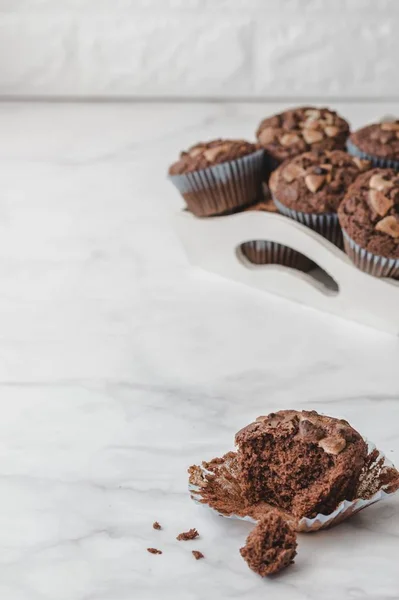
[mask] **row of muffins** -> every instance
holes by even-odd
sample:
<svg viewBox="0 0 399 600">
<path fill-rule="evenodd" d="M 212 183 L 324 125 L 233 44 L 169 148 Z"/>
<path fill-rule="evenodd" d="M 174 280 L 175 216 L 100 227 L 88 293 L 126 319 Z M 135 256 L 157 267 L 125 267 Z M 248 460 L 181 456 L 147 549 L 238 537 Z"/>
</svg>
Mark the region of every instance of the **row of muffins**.
<svg viewBox="0 0 399 600">
<path fill-rule="evenodd" d="M 387 121 L 370 125 L 352 133 L 346 120 L 328 108 L 300 107 L 264 119 L 258 127 L 256 144 L 241 140 L 218 140 L 197 144 L 181 154 L 179 159 L 169 169 L 170 178 L 185 199 L 189 211 L 200 217 L 223 215 L 246 210 L 276 211 L 313 229 L 339 247 L 344 249 L 357 267 L 375 276 L 399 278 L 399 172 L 399 121 Z M 315 263 L 290 248 L 273 242 L 255 240 L 242 245 L 241 250 L 249 261 L 259 264 L 273 263 L 309 270 Z M 268 181 L 268 196 L 264 197 L 261 190 L 264 181 Z"/>
</svg>

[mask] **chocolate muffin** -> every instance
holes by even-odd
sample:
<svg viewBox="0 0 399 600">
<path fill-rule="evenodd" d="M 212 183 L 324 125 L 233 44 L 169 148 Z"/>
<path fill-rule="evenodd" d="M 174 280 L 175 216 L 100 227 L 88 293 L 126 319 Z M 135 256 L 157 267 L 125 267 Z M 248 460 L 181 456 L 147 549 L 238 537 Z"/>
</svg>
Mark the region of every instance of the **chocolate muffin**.
<svg viewBox="0 0 399 600">
<path fill-rule="evenodd" d="M 244 257 L 252 263 L 257 265 L 276 264 L 281 265 L 307 272 L 316 266 L 314 262 L 301 253 L 296 251 L 289 247 L 273 241 L 267 240 L 254 240 L 241 244 L 240 249 Z M 259 211 L 264 212 L 277 213 L 277 209 L 272 198 L 270 196 L 259 202 L 245 209 L 245 211 Z"/>
<path fill-rule="evenodd" d="M 297 545 L 295 533 L 288 524 L 286 520 L 275 511 L 271 511 L 263 519 L 262 518 L 248 536 L 246 542 L 245 546 L 240 549 L 240 553 L 251 569 L 263 577 L 274 574 L 293 563 L 296 555 L 296 549 Z"/>
<path fill-rule="evenodd" d="M 181 153 L 179 160 L 172 164 L 169 170 L 169 178 L 181 193 L 186 202 L 188 209 L 197 216 L 210 216 L 230 213 L 257 201 L 261 194 L 264 151 L 252 143 L 242 140 L 225 140 L 219 139 L 204 143 L 199 143 L 193 146 L 188 150 Z"/>
<path fill-rule="evenodd" d="M 352 133 L 347 141 L 347 148 L 349 153 L 355 156 L 369 160 L 375 167 L 399 169 L 399 120 L 394 121 L 377 123 L 366 126 Z"/>
<path fill-rule="evenodd" d="M 258 419 L 237 433 L 236 439 L 241 484 L 248 507 L 260 502 L 267 502 L 291 513 L 297 518 L 312 517 L 319 513 L 330 515 L 341 501 L 353 499 L 360 474 L 368 454 L 367 446 L 360 434 L 351 427 L 347 421 L 320 415 L 314 411 L 283 410 Z"/>
<path fill-rule="evenodd" d="M 349 189 L 339 208 L 338 215 L 344 235 L 345 250 L 356 266 L 369 274 L 381 277 L 388 277 L 399 278 L 399 173 L 392 169 L 381 169 L 377 168 L 360 175 Z"/>
<path fill-rule="evenodd" d="M 276 206 L 281 213 L 302 223 L 315 230 L 338 246 L 342 247 L 342 236 L 336 212 L 350 184 L 358 177 L 361 172 L 369 167 L 369 163 L 339 150 L 330 151 L 319 150 L 304 153 L 290 160 L 286 161 L 273 173 L 270 184 Z"/>
<path fill-rule="evenodd" d="M 344 149 L 346 140 L 349 134 L 349 124 L 335 112 L 327 108 L 305 107 L 298 107 L 265 119 L 261 122 L 256 133 L 259 144 L 266 150 L 271 171 L 284 161 L 304 152 L 317 149 L 327 150 Z"/>
</svg>

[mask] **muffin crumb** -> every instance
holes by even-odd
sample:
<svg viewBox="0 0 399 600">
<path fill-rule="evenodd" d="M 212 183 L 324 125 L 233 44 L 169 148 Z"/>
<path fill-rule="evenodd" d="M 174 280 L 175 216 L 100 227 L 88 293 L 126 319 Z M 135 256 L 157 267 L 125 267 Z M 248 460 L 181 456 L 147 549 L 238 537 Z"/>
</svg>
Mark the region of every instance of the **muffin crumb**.
<svg viewBox="0 0 399 600">
<path fill-rule="evenodd" d="M 153 529 L 157 530 L 161 530 L 162 528 L 160 524 L 158 523 L 160 522 L 155 521 L 153 524 Z"/>
<path fill-rule="evenodd" d="M 296 552 L 297 545 L 295 532 L 289 526 L 285 519 L 280 516 L 277 512 L 272 511 L 261 520 L 250 533 L 247 539 L 244 547 L 240 549 L 240 553 L 251 569 L 262 577 L 274 574 L 293 563 Z"/>
<path fill-rule="evenodd" d="M 147 551 L 152 554 L 162 554 L 162 551 L 158 549 L 154 548 L 147 548 Z"/>
<path fill-rule="evenodd" d="M 196 560 L 198 560 L 204 558 L 204 554 L 197 550 L 193 550 L 192 553 Z"/>
<path fill-rule="evenodd" d="M 177 537 L 176 539 L 179 541 L 185 541 L 192 540 L 198 537 L 199 535 L 198 531 L 194 528 L 193 528 L 189 530 L 190 531 L 180 533 Z"/>
</svg>

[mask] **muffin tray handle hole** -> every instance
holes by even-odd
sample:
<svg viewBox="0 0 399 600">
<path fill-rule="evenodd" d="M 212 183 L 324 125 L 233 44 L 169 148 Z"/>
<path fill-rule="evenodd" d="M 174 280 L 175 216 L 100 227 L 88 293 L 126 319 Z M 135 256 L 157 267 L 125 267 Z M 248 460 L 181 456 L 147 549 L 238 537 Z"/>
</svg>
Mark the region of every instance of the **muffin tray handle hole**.
<svg viewBox="0 0 399 600">
<path fill-rule="evenodd" d="M 282 268 L 299 273 L 318 289 L 329 296 L 336 296 L 339 292 L 339 286 L 334 278 L 316 263 L 303 254 L 287 246 L 268 240 L 254 240 L 243 243 L 236 247 L 235 252 L 238 259 L 241 264 L 249 269 L 260 268 Z"/>
</svg>

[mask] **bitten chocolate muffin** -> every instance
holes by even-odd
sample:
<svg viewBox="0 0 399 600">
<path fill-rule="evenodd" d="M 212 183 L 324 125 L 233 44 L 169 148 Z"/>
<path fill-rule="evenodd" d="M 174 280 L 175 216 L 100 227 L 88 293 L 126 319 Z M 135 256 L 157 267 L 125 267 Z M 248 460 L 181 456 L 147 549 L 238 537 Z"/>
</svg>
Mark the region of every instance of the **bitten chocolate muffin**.
<svg viewBox="0 0 399 600">
<path fill-rule="evenodd" d="M 237 433 L 236 440 L 241 483 L 245 498 L 249 506 L 261 502 L 266 502 L 288 511 L 298 518 L 315 516 L 317 513 L 330 514 L 341 501 L 353 499 L 359 476 L 367 458 L 367 446 L 360 434 L 351 427 L 347 421 L 320 415 L 314 411 L 283 410 L 258 419 Z"/>
<path fill-rule="evenodd" d="M 336 149 L 344 149 L 346 140 L 349 134 L 349 124 L 335 112 L 327 108 L 299 107 L 264 119 L 260 124 L 256 134 L 259 143 L 266 151 L 271 160 L 271 168 L 275 168 L 279 164 L 285 160 L 307 151 L 315 149 L 331 150 Z"/>
<path fill-rule="evenodd" d="M 262 518 L 248 536 L 246 542 L 245 546 L 240 549 L 240 553 L 251 569 L 263 577 L 274 574 L 293 563 L 296 555 L 296 549 L 297 545 L 295 532 L 289 526 L 284 518 L 274 511 L 270 511 L 263 519 Z"/>
<path fill-rule="evenodd" d="M 370 160 L 374 166 L 399 169 L 399 120 L 389 122 L 384 122 L 372 124 L 364 127 L 352 133 L 347 142 L 348 153 Z"/>
<path fill-rule="evenodd" d="M 264 160 L 264 151 L 252 143 L 242 140 L 228 140 L 218 139 L 205 143 L 199 143 L 193 146 L 188 150 L 181 153 L 179 160 L 172 164 L 169 170 L 169 178 L 181 193 L 186 202 L 188 209 L 198 217 L 228 214 L 256 202 L 261 196 Z"/>
<path fill-rule="evenodd" d="M 349 186 L 364 169 L 369 168 L 370 163 L 348 154 L 340 150 L 315 150 L 300 155 L 283 163 L 273 172 L 270 182 L 270 187 L 278 210 L 283 214 L 313 229 L 339 247 L 343 246 L 342 234 L 336 213 L 337 209 Z"/>
<path fill-rule="evenodd" d="M 350 187 L 338 211 L 339 220 L 344 232 L 345 249 L 356 265 L 363 270 L 376 276 L 391 277 L 399 278 L 399 173 L 391 169 L 381 169 L 377 168 L 362 174 Z"/>
</svg>

